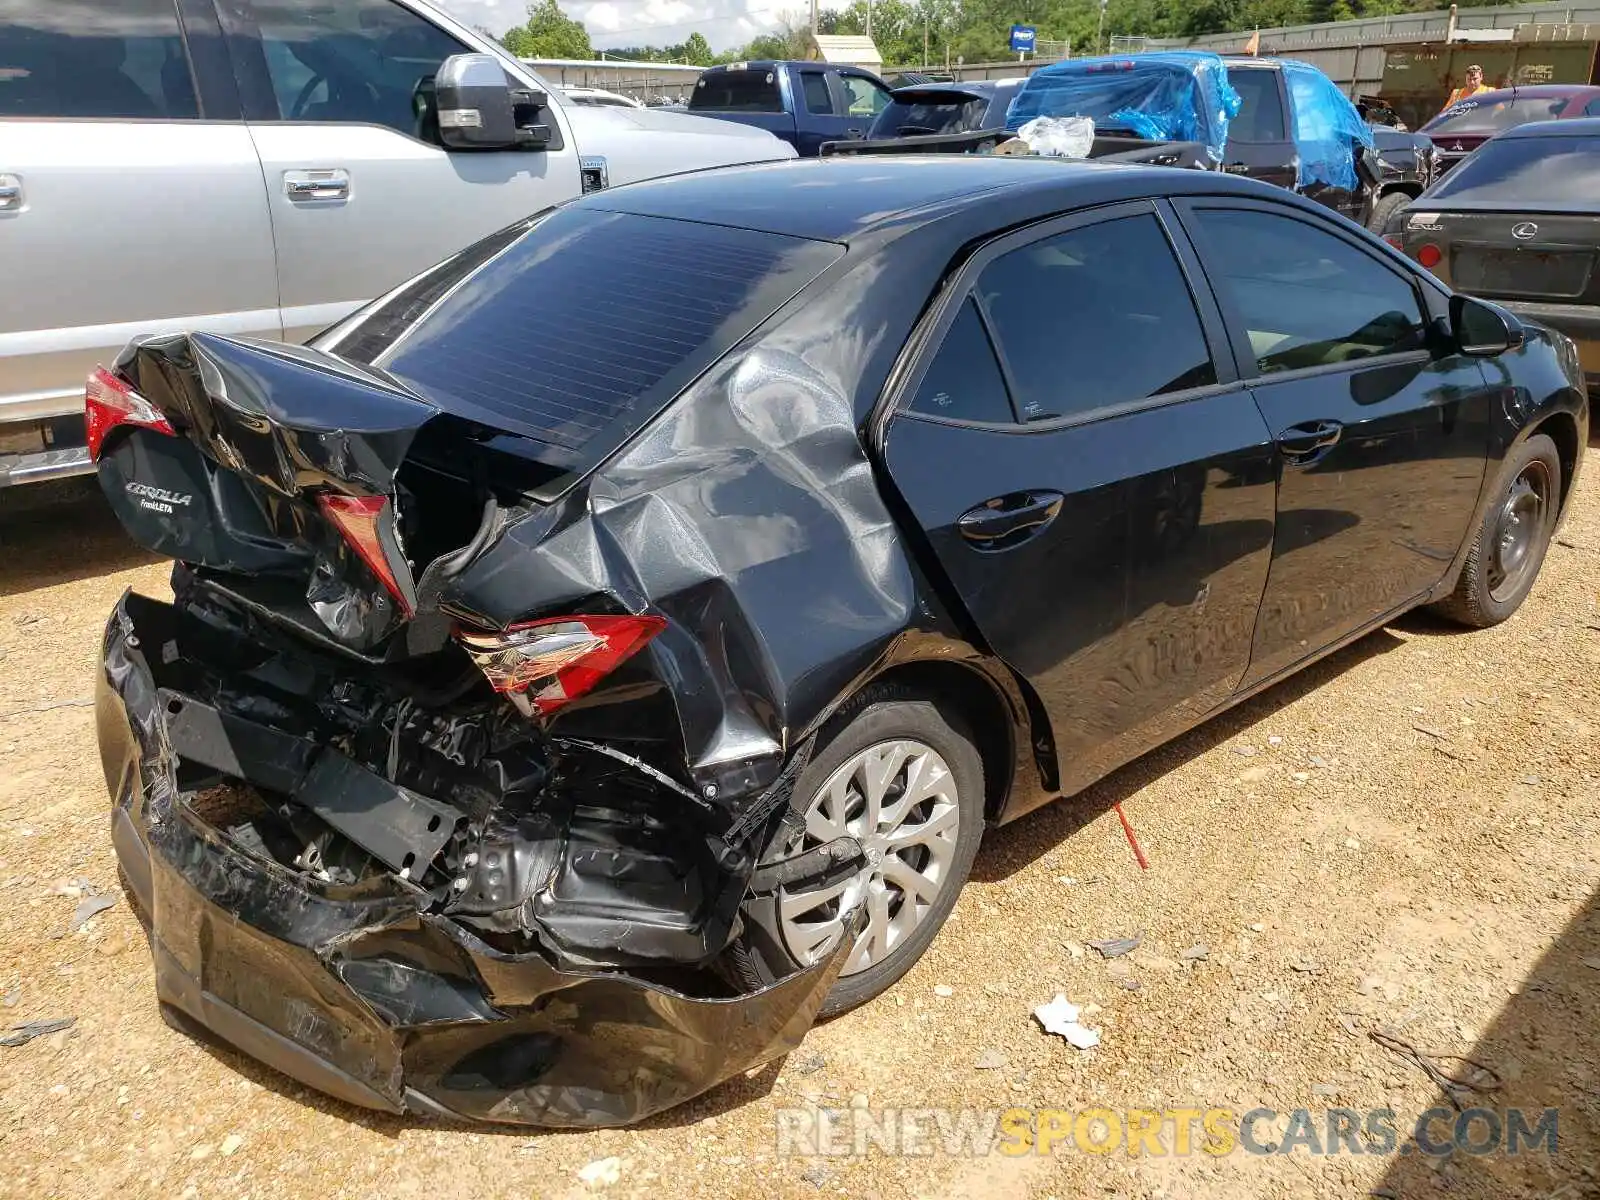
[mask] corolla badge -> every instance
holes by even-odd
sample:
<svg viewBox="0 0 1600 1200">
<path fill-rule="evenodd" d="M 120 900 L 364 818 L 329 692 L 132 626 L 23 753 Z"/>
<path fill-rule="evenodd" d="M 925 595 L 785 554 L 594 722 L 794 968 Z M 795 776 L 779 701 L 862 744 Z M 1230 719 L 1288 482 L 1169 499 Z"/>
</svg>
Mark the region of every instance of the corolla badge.
<svg viewBox="0 0 1600 1200">
<path fill-rule="evenodd" d="M 192 494 L 172 491 L 137 482 L 131 482 L 125 485 L 125 492 L 132 497 L 141 509 L 167 514 L 173 514 L 177 507 L 189 508 L 193 498 Z"/>
<path fill-rule="evenodd" d="M 1512 236 L 1518 240 L 1525 241 L 1534 238 L 1538 232 L 1538 225 L 1533 222 L 1521 222 L 1512 227 Z"/>
</svg>

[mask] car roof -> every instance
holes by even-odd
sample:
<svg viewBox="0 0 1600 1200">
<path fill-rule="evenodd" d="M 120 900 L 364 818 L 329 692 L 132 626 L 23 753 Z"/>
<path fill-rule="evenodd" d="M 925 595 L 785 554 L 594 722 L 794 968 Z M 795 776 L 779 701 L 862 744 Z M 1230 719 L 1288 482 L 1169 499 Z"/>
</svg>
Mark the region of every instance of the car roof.
<svg viewBox="0 0 1600 1200">
<path fill-rule="evenodd" d="M 754 71 L 785 66 L 809 67 L 819 69 L 832 69 L 858 72 L 870 75 L 875 74 L 868 68 L 850 63 L 830 63 L 807 60 L 757 60 L 753 59 L 715 65 L 705 68 L 702 74 L 733 71 Z"/>
<path fill-rule="evenodd" d="M 1490 103 L 1521 98 L 1567 98 L 1593 93 L 1600 94 L 1600 87 L 1586 84 L 1540 84 L 1497 89 L 1470 97 L 1480 103 Z"/>
<path fill-rule="evenodd" d="M 969 94 L 975 96 L 986 96 L 992 94 L 1000 81 L 982 80 L 960 82 L 936 82 L 909 84 L 893 89 L 892 94 L 897 97 L 904 93 L 956 92 Z"/>
<path fill-rule="evenodd" d="M 1552 137 L 1591 137 L 1600 136 L 1600 118 L 1588 117 L 1549 121 L 1537 121 L 1513 127 L 1500 135 L 1497 140 L 1523 138 Z"/>
<path fill-rule="evenodd" d="M 1037 157 L 954 155 L 853 155 L 731 167 L 666 177 L 599 192 L 573 202 L 577 207 L 745 228 L 794 237 L 848 243 L 880 234 L 901 233 L 983 208 L 988 227 L 1120 200 L 1172 194 L 1229 193 L 1300 203 L 1285 190 L 1226 173 L 1160 168 L 1137 164 L 1098 164 Z M 983 207 L 968 203 L 979 195 L 986 198 Z"/>
</svg>

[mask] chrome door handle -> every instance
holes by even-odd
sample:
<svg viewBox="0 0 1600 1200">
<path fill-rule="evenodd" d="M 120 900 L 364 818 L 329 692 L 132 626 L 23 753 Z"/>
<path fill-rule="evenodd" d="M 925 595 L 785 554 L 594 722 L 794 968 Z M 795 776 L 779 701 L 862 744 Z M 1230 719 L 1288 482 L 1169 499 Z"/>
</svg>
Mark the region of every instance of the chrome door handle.
<svg viewBox="0 0 1600 1200">
<path fill-rule="evenodd" d="M 1052 523 L 1061 510 L 1065 498 L 1062 493 L 1051 491 L 1029 491 L 998 497 L 963 514 L 956 523 L 961 536 L 983 549 L 997 548 L 994 543 L 1024 534 L 1033 536 Z"/>
<path fill-rule="evenodd" d="M 1337 444 L 1341 439 L 1343 427 L 1338 421 L 1324 420 L 1294 426 L 1281 432 L 1276 440 L 1280 452 L 1293 465 L 1305 465 Z"/>
<path fill-rule="evenodd" d="M 19 210 L 22 206 L 23 192 L 21 181 L 17 176 L 8 174 L 0 174 L 0 212 Z"/>
<path fill-rule="evenodd" d="M 348 172 L 341 170 L 320 170 L 316 171 L 291 171 L 285 173 L 285 188 L 289 199 L 294 202 L 344 200 L 349 198 L 351 187 Z"/>
</svg>

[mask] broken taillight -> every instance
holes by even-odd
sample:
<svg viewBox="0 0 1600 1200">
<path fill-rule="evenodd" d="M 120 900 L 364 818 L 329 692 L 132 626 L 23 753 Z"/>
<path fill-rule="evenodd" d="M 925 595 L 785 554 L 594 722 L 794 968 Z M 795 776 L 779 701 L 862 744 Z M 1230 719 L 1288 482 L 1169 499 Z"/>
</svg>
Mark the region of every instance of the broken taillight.
<svg viewBox="0 0 1600 1200">
<path fill-rule="evenodd" d="M 174 431 L 167 419 L 126 381 L 104 368 L 98 368 L 88 376 L 85 394 L 85 418 L 88 449 L 92 461 L 99 460 L 106 435 L 118 425 L 131 425 L 173 436 Z"/>
<path fill-rule="evenodd" d="M 318 496 L 318 505 L 324 515 L 339 531 L 354 552 L 371 570 L 408 616 L 412 613 L 413 607 L 395 572 L 384 543 L 383 524 L 388 516 L 387 501 L 384 497 L 359 497 L 324 493 Z"/>
<path fill-rule="evenodd" d="M 648 615 L 578 615 L 541 620 L 511 627 L 506 632 L 457 631 L 459 640 L 496 691 L 525 699 L 529 708 L 545 716 L 587 692 L 657 635 L 666 625 L 664 618 Z"/>
</svg>

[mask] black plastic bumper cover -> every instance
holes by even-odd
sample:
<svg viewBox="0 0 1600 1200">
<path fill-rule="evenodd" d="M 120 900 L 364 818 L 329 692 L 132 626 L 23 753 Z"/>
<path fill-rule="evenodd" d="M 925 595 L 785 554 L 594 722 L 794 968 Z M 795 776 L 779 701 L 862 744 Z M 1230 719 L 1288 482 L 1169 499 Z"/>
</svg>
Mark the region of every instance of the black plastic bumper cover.
<svg viewBox="0 0 1600 1200">
<path fill-rule="evenodd" d="M 539 953 L 506 954 L 404 896 L 334 899 L 293 874 L 233 847 L 186 811 L 181 799 L 156 681 L 145 655 L 161 649 L 140 639 L 130 609 L 149 602 L 124 595 L 107 626 L 96 712 L 102 760 L 113 799 L 113 836 L 120 863 L 150 919 L 158 998 L 243 1051 L 311 1087 L 357 1105 L 382 1110 L 546 1126 L 624 1125 L 685 1101 L 733 1075 L 788 1052 L 802 1039 L 844 962 L 848 941 L 823 962 L 767 988 L 730 999 L 698 999 L 620 973 L 562 973 Z"/>
</svg>

